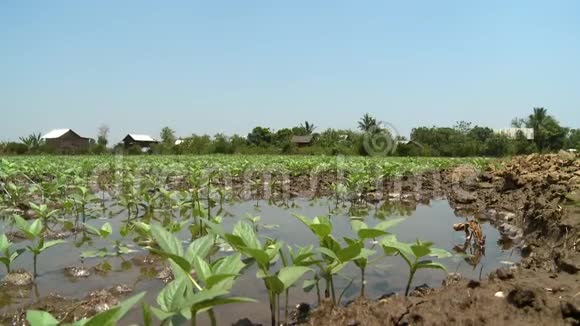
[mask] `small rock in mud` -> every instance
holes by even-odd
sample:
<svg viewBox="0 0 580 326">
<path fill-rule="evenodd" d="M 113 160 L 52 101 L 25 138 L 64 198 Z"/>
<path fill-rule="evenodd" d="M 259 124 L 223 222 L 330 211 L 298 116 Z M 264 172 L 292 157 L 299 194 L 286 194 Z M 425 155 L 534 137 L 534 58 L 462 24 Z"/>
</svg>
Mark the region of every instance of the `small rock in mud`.
<svg viewBox="0 0 580 326">
<path fill-rule="evenodd" d="M 23 270 L 16 270 L 18 271 L 13 271 L 5 276 L 3 280 L 2 279 L 2 284 L 4 284 L 8 286 L 21 287 L 31 286 L 33 283 L 33 276 L 29 273 Z"/>
<path fill-rule="evenodd" d="M 536 294 L 531 290 L 527 289 L 523 289 L 518 287 L 510 292 L 507 298 L 508 302 L 517 307 L 518 308 L 533 307 L 536 300 Z"/>
<path fill-rule="evenodd" d="M 72 266 L 74 267 L 65 267 L 64 271 L 66 275 L 75 278 L 89 277 L 91 274 L 89 270 L 83 267 L 78 267 Z"/>
<path fill-rule="evenodd" d="M 516 215 L 515 213 L 504 211 L 500 212 L 499 212 L 497 216 L 498 218 L 504 220 L 508 222 L 513 221 L 511 220 L 515 219 Z"/>
<path fill-rule="evenodd" d="M 575 256 L 564 258 L 559 258 L 559 256 L 556 260 L 557 265 L 560 270 L 573 275 L 577 274 L 580 270 L 580 255 L 576 254 Z"/>
<path fill-rule="evenodd" d="M 432 288 L 427 285 L 426 283 L 415 288 L 410 294 L 410 296 L 415 297 L 423 297 L 428 294 L 432 291 Z"/>
<path fill-rule="evenodd" d="M 515 226 L 507 223 L 503 223 L 503 224 L 499 226 L 498 231 L 499 229 L 500 234 L 509 238 L 514 241 L 522 238 L 523 236 L 523 231 L 522 229 Z"/>
<path fill-rule="evenodd" d="M 380 297 L 379 297 L 377 301 L 381 301 L 386 300 L 395 296 L 396 296 L 396 293 L 395 292 L 391 292 L 386 294 L 385 294 Z"/>
<path fill-rule="evenodd" d="M 477 199 L 477 193 L 473 192 L 469 192 L 462 190 L 458 191 L 457 191 L 454 197 L 455 201 L 458 203 L 463 204 L 467 204 L 475 202 Z"/>
<path fill-rule="evenodd" d="M 132 261 L 135 265 L 140 266 L 149 266 L 157 264 L 163 259 L 159 256 L 148 254 L 150 255 L 142 255 L 132 258 Z"/>
<path fill-rule="evenodd" d="M 86 299 L 85 298 L 86 302 L 90 308 L 92 314 L 97 314 L 109 310 L 113 307 L 119 303 L 119 301 L 110 291 L 106 290 L 100 290 L 90 293 Z"/>
<path fill-rule="evenodd" d="M 503 269 L 498 269 L 495 273 L 495 277 L 496 275 L 498 279 L 504 281 L 509 280 L 514 278 L 514 274 L 513 271 L 508 269 L 502 268 Z"/>
<path fill-rule="evenodd" d="M 450 286 L 450 285 L 458 283 L 462 278 L 461 274 L 457 273 L 449 273 L 446 279 L 442 282 L 443 286 Z"/>
<path fill-rule="evenodd" d="M 240 320 L 235 323 L 232 324 L 232 326 L 262 326 L 262 324 L 256 324 L 254 323 L 250 320 L 246 318 Z"/>
<path fill-rule="evenodd" d="M 311 309 L 310 305 L 306 303 L 301 303 L 296 306 L 295 310 L 291 314 L 293 322 L 291 324 L 297 325 L 306 323 Z"/>
<path fill-rule="evenodd" d="M 360 321 L 359 323 L 358 321 L 353 319 L 354 320 L 348 320 L 346 323 L 347 326 L 358 326 L 360 325 Z"/>
<path fill-rule="evenodd" d="M 165 266 L 161 271 L 159 271 L 155 278 L 161 280 L 165 283 L 167 283 L 171 282 L 174 278 L 171 268 L 169 266 Z"/>
<path fill-rule="evenodd" d="M 481 182 L 478 184 L 479 188 L 484 189 L 488 189 L 495 188 L 495 185 L 489 182 Z"/>
<path fill-rule="evenodd" d="M 521 256 L 524 258 L 530 257 L 533 251 L 533 247 L 530 245 L 524 245 L 521 249 Z"/>
<path fill-rule="evenodd" d="M 389 193 L 388 196 L 388 198 L 393 199 L 400 199 L 401 197 L 401 193 Z"/>
<path fill-rule="evenodd" d="M 481 282 L 473 280 L 470 280 L 467 285 L 468 288 L 473 289 L 477 288 L 481 286 Z"/>
<path fill-rule="evenodd" d="M 561 310 L 563 318 L 571 318 L 575 320 L 576 322 L 580 322 L 580 311 L 579 307 L 578 307 L 572 303 L 568 302 L 561 302 Z"/>
<path fill-rule="evenodd" d="M 110 289 L 110 292 L 117 295 L 123 295 L 134 292 L 133 291 L 133 288 L 130 287 L 124 284 L 119 284 Z"/>
<path fill-rule="evenodd" d="M 496 219 L 498 217 L 498 213 L 496 209 L 491 209 L 487 211 L 486 214 L 489 219 Z"/>
</svg>

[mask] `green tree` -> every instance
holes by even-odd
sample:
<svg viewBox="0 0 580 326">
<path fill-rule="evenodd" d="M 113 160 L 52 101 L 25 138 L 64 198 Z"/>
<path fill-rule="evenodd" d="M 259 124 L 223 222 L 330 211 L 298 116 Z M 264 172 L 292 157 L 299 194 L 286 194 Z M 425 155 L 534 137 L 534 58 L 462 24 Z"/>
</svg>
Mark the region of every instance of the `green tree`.
<svg viewBox="0 0 580 326">
<path fill-rule="evenodd" d="M 247 139 L 249 143 L 258 146 L 266 147 L 270 145 L 272 141 L 272 134 L 269 128 L 262 127 L 258 126 L 253 129 L 251 133 L 249 133 Z"/>
<path fill-rule="evenodd" d="M 229 139 L 226 135 L 219 133 L 214 136 L 213 141 L 213 151 L 214 153 L 225 154 L 229 154 L 233 153 L 233 150 Z"/>
<path fill-rule="evenodd" d="M 503 156 L 510 154 L 511 149 L 510 148 L 510 140 L 505 135 L 495 134 L 486 140 L 485 145 L 485 150 L 484 154 L 488 156 L 494 156 L 498 157 Z"/>
<path fill-rule="evenodd" d="M 108 143 L 108 137 L 110 130 L 110 128 L 106 125 L 101 125 L 98 130 L 97 145 L 104 147 L 106 147 Z"/>
<path fill-rule="evenodd" d="M 276 145 L 281 147 L 284 146 L 289 143 L 291 139 L 294 134 L 292 130 L 287 128 L 285 128 L 277 131 L 273 136 L 273 141 Z"/>
<path fill-rule="evenodd" d="M 175 131 L 168 127 L 164 127 L 161 131 L 160 135 L 162 142 L 164 145 L 173 146 L 175 143 L 176 139 L 175 135 Z"/>
<path fill-rule="evenodd" d="M 565 147 L 567 149 L 573 149 L 580 150 L 580 129 L 571 129 L 566 140 Z"/>
<path fill-rule="evenodd" d="M 42 137 L 40 133 L 33 133 L 26 137 L 20 137 L 21 142 L 25 145 L 26 145 L 28 151 L 31 152 L 35 152 L 39 149 L 43 142 Z"/>
<path fill-rule="evenodd" d="M 366 132 L 368 132 L 375 128 L 378 128 L 380 125 L 375 118 L 370 115 L 370 114 L 366 113 L 359 121 L 358 123 L 358 127 L 361 131 Z"/>
<path fill-rule="evenodd" d="M 545 134 L 544 125 L 546 124 L 548 117 L 547 110 L 542 107 L 533 108 L 533 112 L 528 118 L 526 124 L 528 128 L 532 128 L 534 131 L 534 141 L 539 149 L 543 151 L 545 144 Z"/>
<path fill-rule="evenodd" d="M 538 150 L 534 142 L 527 139 L 527 138 L 522 131 L 518 131 L 514 140 L 513 141 L 514 153 L 517 155 L 523 155 L 530 154 Z"/>
<path fill-rule="evenodd" d="M 307 121 L 305 121 L 305 123 L 300 125 L 300 126 L 304 131 L 304 135 L 311 135 L 314 131 L 316 128 L 316 126 L 315 125 L 310 123 Z"/>
</svg>

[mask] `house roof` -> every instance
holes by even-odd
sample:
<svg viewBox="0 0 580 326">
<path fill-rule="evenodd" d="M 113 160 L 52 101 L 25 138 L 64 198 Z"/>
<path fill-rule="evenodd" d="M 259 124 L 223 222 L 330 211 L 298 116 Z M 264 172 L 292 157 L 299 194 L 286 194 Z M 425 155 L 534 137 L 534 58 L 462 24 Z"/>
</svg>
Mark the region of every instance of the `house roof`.
<svg viewBox="0 0 580 326">
<path fill-rule="evenodd" d="M 294 136 L 291 138 L 291 142 L 293 143 L 304 144 L 308 144 L 312 142 L 313 136 L 311 135 L 307 135 L 309 136 Z"/>
<path fill-rule="evenodd" d="M 61 137 L 67 133 L 70 132 L 72 132 L 76 134 L 72 129 L 54 129 L 41 137 L 41 139 L 56 139 Z"/>
<path fill-rule="evenodd" d="M 516 138 L 518 132 L 521 131 L 528 140 L 533 140 L 534 138 L 534 132 L 533 128 L 503 128 L 501 129 L 495 129 L 494 131 L 495 133 L 504 135 L 509 138 L 514 139 Z"/>
<path fill-rule="evenodd" d="M 133 139 L 134 141 L 149 142 L 155 142 L 156 140 L 152 138 L 152 137 L 148 135 L 136 134 L 128 134 L 125 138 L 129 137 Z"/>
</svg>

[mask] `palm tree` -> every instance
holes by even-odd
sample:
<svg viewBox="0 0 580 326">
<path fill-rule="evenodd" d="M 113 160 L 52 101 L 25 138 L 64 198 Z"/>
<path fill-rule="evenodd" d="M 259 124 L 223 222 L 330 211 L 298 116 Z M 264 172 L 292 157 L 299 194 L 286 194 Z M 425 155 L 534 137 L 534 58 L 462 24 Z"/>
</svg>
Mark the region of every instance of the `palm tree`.
<svg viewBox="0 0 580 326">
<path fill-rule="evenodd" d="M 371 114 L 366 113 L 359 121 L 358 123 L 358 127 L 361 131 L 366 132 L 368 132 L 375 128 L 379 126 L 379 124 L 375 118 L 370 115 Z"/>
<path fill-rule="evenodd" d="M 29 150 L 33 150 L 39 148 L 42 143 L 42 137 L 40 133 L 36 134 L 37 133 L 33 133 L 26 137 L 20 137 L 21 142 L 27 146 Z"/>
<path fill-rule="evenodd" d="M 300 125 L 301 128 L 304 129 L 305 135 L 311 135 L 314 131 L 316 128 L 317 127 L 313 124 L 311 124 L 307 121 L 305 121 L 305 123 Z"/>
<path fill-rule="evenodd" d="M 544 126 L 550 117 L 547 113 L 546 109 L 542 107 L 537 107 L 533 109 L 533 113 L 528 117 L 527 127 L 534 129 L 534 141 L 539 149 L 543 149 L 544 141 Z"/>
</svg>

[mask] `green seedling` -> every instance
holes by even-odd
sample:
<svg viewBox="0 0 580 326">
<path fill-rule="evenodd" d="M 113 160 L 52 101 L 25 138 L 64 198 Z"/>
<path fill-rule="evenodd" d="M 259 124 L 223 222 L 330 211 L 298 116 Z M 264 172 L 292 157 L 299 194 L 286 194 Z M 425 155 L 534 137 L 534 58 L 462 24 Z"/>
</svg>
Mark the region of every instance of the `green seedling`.
<svg viewBox="0 0 580 326">
<path fill-rule="evenodd" d="M 409 268 L 409 276 L 405 291 L 405 296 L 408 296 L 415 273 L 421 269 L 437 269 L 447 272 L 446 268 L 440 263 L 424 259 L 425 257 L 446 258 L 453 256 L 450 253 L 442 249 L 432 247 L 433 243 L 417 240 L 416 243 L 407 243 L 399 242 L 394 235 L 384 237 L 381 243 L 385 253 L 388 255 L 398 254 L 405 261 Z"/>
<path fill-rule="evenodd" d="M 353 260 L 354 264 L 361 270 L 361 289 L 360 296 L 365 297 L 366 280 L 365 282 L 365 272 L 370 262 L 371 257 L 376 254 L 376 250 L 372 250 L 375 246 L 374 242 L 371 249 L 365 248 L 365 241 L 372 240 L 376 243 L 376 239 L 390 234 L 386 230 L 397 225 L 405 219 L 394 219 L 380 223 L 372 228 L 362 221 L 362 218 L 354 217 L 351 220 L 351 226 L 353 230 L 357 235 L 359 239 L 352 239 L 344 238 L 348 245 L 358 245 L 362 247 L 360 255 Z"/>
<path fill-rule="evenodd" d="M 17 228 L 24 233 L 27 238 L 33 243 L 25 248 L 33 254 L 33 274 L 35 279 L 38 276 L 37 271 L 37 261 L 38 257 L 41 253 L 54 246 L 65 243 L 67 241 L 59 240 L 45 241 L 43 235 L 43 229 L 44 229 L 42 221 L 39 219 L 35 220 L 30 224 L 21 217 L 15 214 L 13 217 Z"/>
<path fill-rule="evenodd" d="M 292 214 L 298 219 L 306 225 L 319 240 L 319 248 L 314 249 L 321 257 L 320 261 L 317 265 L 319 269 L 319 275 L 315 276 L 314 280 L 324 279 L 326 282 L 325 298 L 332 297 L 332 301 L 336 304 L 338 304 L 334 283 L 335 276 L 339 274 L 349 263 L 360 256 L 363 248 L 362 244 L 357 242 L 343 246 L 332 236 L 332 232 L 333 228 L 329 217 L 316 217 L 312 220 L 302 215 Z"/>
<path fill-rule="evenodd" d="M 60 325 L 67 326 L 114 326 L 128 313 L 130 309 L 138 303 L 145 295 L 145 291 L 124 301 L 118 305 L 106 311 L 100 313 L 90 318 L 85 319 L 72 323 L 62 323 L 49 313 L 44 311 L 29 310 L 26 315 L 26 319 L 31 326 L 56 326 Z"/>
<path fill-rule="evenodd" d="M 196 315 L 207 311 L 212 325 L 218 325 L 212 308 L 221 305 L 244 302 L 255 302 L 251 299 L 232 297 L 228 296 L 229 292 L 233 286 L 236 279 L 245 265 L 241 260 L 240 254 L 220 258 L 211 264 L 207 263 L 205 259 L 212 252 L 214 244 L 214 236 L 209 235 L 199 238 L 192 242 L 185 251 L 179 239 L 159 225 L 151 225 L 151 235 L 159 248 L 149 248 L 152 252 L 169 258 L 175 279 L 162 290 L 157 299 L 159 308 L 150 308 L 154 315 L 163 322 L 172 324 L 182 319 L 191 320 L 192 325 L 196 325 Z"/>
<path fill-rule="evenodd" d="M 50 210 L 47 205 L 43 204 L 39 205 L 37 205 L 34 203 L 30 202 L 29 204 L 31 208 L 36 214 L 37 218 L 42 220 L 44 227 L 43 232 L 47 230 L 48 228 L 48 224 L 51 218 L 55 218 L 56 216 L 59 212 L 59 210 Z"/>
<path fill-rule="evenodd" d="M 280 315 L 280 296 L 285 293 L 301 278 L 312 269 L 302 266 L 288 266 L 286 261 L 281 253 L 282 244 L 280 242 L 268 240 L 263 245 L 258 238 L 252 226 L 248 223 L 244 221 L 240 221 L 235 226 L 232 233 L 224 233 L 218 225 L 214 224 L 210 227 L 223 238 L 235 249 L 255 261 L 258 267 L 257 277 L 263 281 L 269 295 L 269 300 L 272 326 L 276 325 L 281 320 Z M 270 269 L 277 261 L 282 256 L 284 267 L 275 272 Z"/>
<path fill-rule="evenodd" d="M 3 256 L 0 256 L 0 262 L 5 265 L 8 274 L 11 272 L 11 265 L 26 249 L 19 249 L 12 251 L 12 244 L 4 233 L 0 237 L 0 254 Z"/>
</svg>

